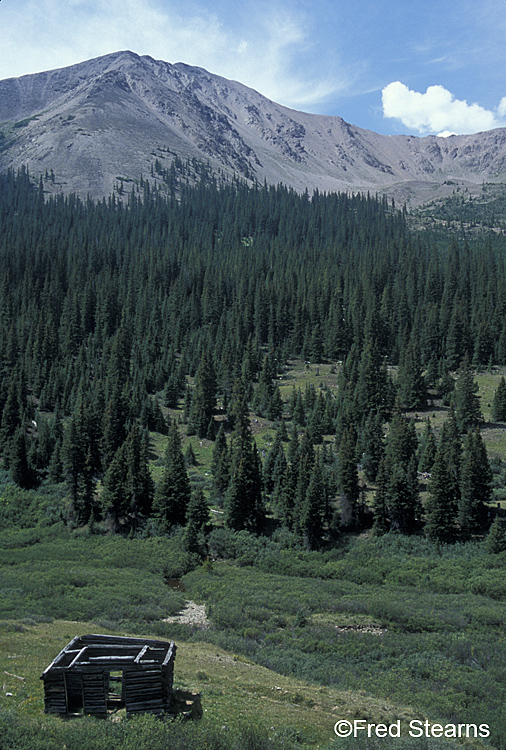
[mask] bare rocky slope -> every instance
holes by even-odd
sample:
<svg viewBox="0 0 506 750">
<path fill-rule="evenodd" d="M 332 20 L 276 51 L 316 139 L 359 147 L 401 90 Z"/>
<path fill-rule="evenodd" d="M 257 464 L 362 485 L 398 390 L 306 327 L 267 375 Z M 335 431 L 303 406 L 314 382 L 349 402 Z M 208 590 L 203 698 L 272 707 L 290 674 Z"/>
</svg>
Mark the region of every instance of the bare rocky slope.
<svg viewBox="0 0 506 750">
<path fill-rule="evenodd" d="M 456 183 L 478 193 L 483 182 L 506 182 L 506 128 L 470 135 L 442 137 L 385 136 L 350 125 L 340 118 L 303 113 L 277 104 L 244 85 L 180 63 L 174 65 L 130 52 L 118 52 L 62 69 L 0 81 L 0 170 L 26 165 L 34 176 L 53 170 L 55 179 L 52 189 L 98 198 L 111 193 L 119 177 L 138 179 L 141 175 L 148 176 L 156 157 L 168 168 L 174 155 L 208 161 L 212 168 L 253 180 L 289 185 L 298 191 L 309 189 L 384 192 L 413 206 L 453 192 Z"/>
</svg>

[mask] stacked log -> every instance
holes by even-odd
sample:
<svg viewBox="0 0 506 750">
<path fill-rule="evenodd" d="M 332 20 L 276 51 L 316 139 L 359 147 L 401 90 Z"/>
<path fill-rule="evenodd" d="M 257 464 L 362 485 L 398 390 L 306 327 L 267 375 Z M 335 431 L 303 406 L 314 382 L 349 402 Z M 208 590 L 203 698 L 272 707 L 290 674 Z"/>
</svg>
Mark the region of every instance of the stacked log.
<svg viewBox="0 0 506 750">
<path fill-rule="evenodd" d="M 107 710 L 108 674 L 102 670 L 95 672 L 84 672 L 82 675 L 83 699 L 83 710 L 84 714 L 89 715 L 106 716 Z"/>
<path fill-rule="evenodd" d="M 64 675 L 63 671 L 58 673 L 49 673 L 43 676 L 44 682 L 44 711 L 47 713 L 67 713 L 67 698 Z"/>
<path fill-rule="evenodd" d="M 127 715 L 146 712 L 153 713 L 162 713 L 167 707 L 163 689 L 162 676 L 162 668 L 148 669 L 124 670 L 123 677 L 125 700 L 125 706 Z"/>
<path fill-rule="evenodd" d="M 121 698 L 115 696 L 112 703 L 125 705 L 128 714 L 145 712 L 160 713 L 168 710 L 172 702 L 174 664 L 176 649 L 175 643 L 145 639 L 98 635 L 88 635 L 74 638 L 58 655 L 46 669 L 41 677 L 44 681 L 45 701 L 45 713 L 74 713 L 82 708 L 84 713 L 102 716 L 107 715 L 111 671 L 122 674 L 112 678 L 122 682 Z"/>
</svg>

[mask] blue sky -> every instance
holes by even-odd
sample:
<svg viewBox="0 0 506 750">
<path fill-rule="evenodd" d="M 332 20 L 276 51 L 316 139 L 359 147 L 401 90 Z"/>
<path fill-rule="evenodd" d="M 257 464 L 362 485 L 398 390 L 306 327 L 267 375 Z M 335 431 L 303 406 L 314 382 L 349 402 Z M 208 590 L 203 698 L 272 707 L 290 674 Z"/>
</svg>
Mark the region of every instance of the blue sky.
<svg viewBox="0 0 506 750">
<path fill-rule="evenodd" d="M 0 79 L 68 65 L 125 48 L 171 62 L 185 62 L 242 82 L 281 104 L 309 112 L 337 115 L 356 125 L 382 133 L 470 133 L 506 125 L 506 0 L 356 0 L 243 0 L 176 0 L 2 0 L 0 7 Z"/>
</svg>

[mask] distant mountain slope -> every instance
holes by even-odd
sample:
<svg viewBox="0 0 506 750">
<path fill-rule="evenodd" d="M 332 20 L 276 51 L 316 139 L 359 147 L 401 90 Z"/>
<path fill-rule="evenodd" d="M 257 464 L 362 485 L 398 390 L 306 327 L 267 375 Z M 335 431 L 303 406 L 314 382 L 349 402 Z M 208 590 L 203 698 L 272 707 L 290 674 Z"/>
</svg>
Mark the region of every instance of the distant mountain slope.
<svg viewBox="0 0 506 750">
<path fill-rule="evenodd" d="M 34 175 L 53 169 L 57 179 L 53 188 L 98 198 L 111 193 L 118 176 L 137 179 L 149 174 L 155 158 L 162 159 L 168 168 L 172 154 L 208 161 L 212 168 L 267 183 L 284 183 L 299 191 L 307 189 L 386 192 L 415 204 L 452 192 L 457 182 L 477 191 L 483 182 L 506 182 L 506 129 L 449 138 L 380 135 L 349 124 L 339 117 L 321 116 L 295 111 L 275 103 L 246 86 L 181 63 L 174 65 L 130 52 L 118 52 L 66 68 L 0 81 L 0 170 L 26 164 Z"/>
</svg>

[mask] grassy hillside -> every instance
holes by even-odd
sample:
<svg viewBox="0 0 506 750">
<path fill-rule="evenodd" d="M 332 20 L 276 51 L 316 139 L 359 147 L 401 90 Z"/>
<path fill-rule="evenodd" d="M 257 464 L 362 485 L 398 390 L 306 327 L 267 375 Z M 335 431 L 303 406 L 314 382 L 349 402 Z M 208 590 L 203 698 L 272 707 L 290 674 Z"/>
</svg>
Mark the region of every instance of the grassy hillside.
<svg viewBox="0 0 506 750">
<path fill-rule="evenodd" d="M 202 693 L 203 715 L 201 726 L 234 734 L 245 725 L 253 726 L 275 738 L 284 739 L 290 748 L 292 742 L 309 748 L 326 747 L 333 736 L 333 726 L 338 718 L 358 717 L 376 721 L 408 720 L 416 715 L 411 707 L 396 706 L 388 701 L 375 699 L 362 692 L 354 692 L 319 686 L 277 674 L 246 659 L 207 643 L 189 643 L 178 640 L 175 681 L 175 687 Z M 23 625 L 4 622 L 0 634 L 0 667 L 3 672 L 4 689 L 0 698 L 1 712 L 14 709 L 25 719 L 39 720 L 43 709 L 43 693 L 39 675 L 62 646 L 75 635 L 93 632 L 97 624 L 57 620 L 49 624 Z M 53 717 L 44 717 L 48 730 L 59 723 Z"/>
<path fill-rule="evenodd" d="M 1 494 L 4 529 L 0 536 L 0 668 L 3 674 L 0 714 L 6 747 L 13 750 L 66 748 L 132 747 L 154 750 L 153 739 L 181 748 L 354 748 L 448 748 L 456 744 L 449 739 L 378 739 L 336 740 L 332 726 L 340 718 L 390 723 L 400 719 L 405 727 L 412 718 L 449 723 L 488 723 L 493 747 L 502 748 L 506 734 L 506 651 L 503 635 L 505 609 L 504 554 L 489 555 L 482 540 L 450 546 L 432 544 L 420 537 L 343 535 L 333 550 L 310 552 L 292 547 L 292 540 L 281 531 L 259 538 L 245 532 L 235 534 L 223 527 L 220 505 L 211 493 L 212 442 L 183 434 L 183 451 L 191 442 L 197 462 L 188 469 L 193 484 L 203 488 L 213 504 L 213 528 L 208 541 L 213 562 L 202 565 L 182 548 L 180 531 L 168 536 L 152 536 L 149 526 L 136 539 L 110 535 L 102 524 L 74 528 L 59 519 L 66 495 L 22 490 L 6 483 Z M 204 715 L 199 725 L 166 727 L 147 717 L 134 722 L 102 723 L 86 718 L 68 722 L 43 715 L 42 670 L 73 636 L 96 631 L 175 638 L 178 645 L 176 687 L 201 692 Z M 497 457 L 495 502 L 503 503 L 503 469 L 506 458 L 506 430 L 490 422 L 490 404 L 503 369 L 477 374 L 484 419 L 482 431 L 490 457 Z M 288 401 L 293 388 L 335 388 L 338 374 L 331 364 L 309 365 L 294 359 L 279 380 L 283 400 Z M 163 621 L 181 611 L 187 599 L 205 604 L 210 627 Z M 252 430 L 260 452 L 268 452 L 274 440 L 275 424 L 252 414 Z M 437 435 L 448 410 L 435 402 L 414 416 L 420 432 L 428 415 Z M 152 432 L 150 467 L 157 477 L 167 438 Z M 165 581 L 182 578 L 183 588 L 175 591 Z M 170 411 L 175 421 L 182 419 L 182 409 Z M 45 744 L 33 745 L 34 737 L 44 737 Z"/>
</svg>

